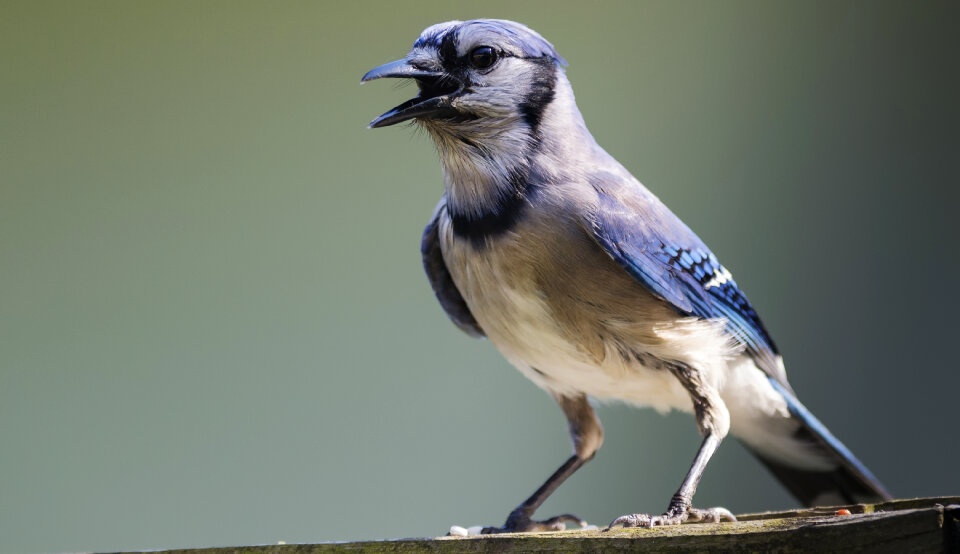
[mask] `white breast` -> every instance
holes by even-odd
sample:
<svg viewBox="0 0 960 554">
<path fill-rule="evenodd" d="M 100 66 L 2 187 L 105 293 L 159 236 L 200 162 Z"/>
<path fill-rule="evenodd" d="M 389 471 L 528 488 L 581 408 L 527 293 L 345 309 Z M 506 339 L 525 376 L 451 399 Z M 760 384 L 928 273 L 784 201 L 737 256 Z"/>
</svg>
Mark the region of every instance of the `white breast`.
<svg viewBox="0 0 960 554">
<path fill-rule="evenodd" d="M 452 277 L 470 309 L 489 339 L 511 363 L 534 383 L 552 393 L 564 394 L 585 393 L 600 400 L 619 400 L 641 406 L 649 406 L 663 412 L 673 409 L 692 411 L 689 395 L 671 373 L 660 368 L 647 368 L 635 360 L 626 361 L 611 345 L 601 361 L 589 355 L 559 329 L 540 290 L 536 289 L 532 265 L 528 266 L 514 255 L 508 255 L 509 245 L 494 243 L 480 250 L 474 249 L 469 243 L 455 239 L 448 219 L 441 217 L 440 236 L 443 255 Z"/>
</svg>

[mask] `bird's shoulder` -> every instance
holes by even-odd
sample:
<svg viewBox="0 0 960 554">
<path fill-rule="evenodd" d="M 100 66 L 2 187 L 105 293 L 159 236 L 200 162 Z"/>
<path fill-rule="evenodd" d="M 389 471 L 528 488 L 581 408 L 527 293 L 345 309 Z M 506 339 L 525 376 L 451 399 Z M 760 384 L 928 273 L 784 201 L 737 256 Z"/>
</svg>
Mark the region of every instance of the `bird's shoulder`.
<svg viewBox="0 0 960 554">
<path fill-rule="evenodd" d="M 444 258 L 441 235 L 444 230 L 450 228 L 450 219 L 446 209 L 446 200 L 445 195 L 438 203 L 423 233 L 421 241 L 421 253 L 423 266 L 429 282 L 439 302 L 448 316 L 455 325 L 470 336 L 479 337 L 486 335 L 470 310 L 461 292 L 455 283 Z"/>
</svg>

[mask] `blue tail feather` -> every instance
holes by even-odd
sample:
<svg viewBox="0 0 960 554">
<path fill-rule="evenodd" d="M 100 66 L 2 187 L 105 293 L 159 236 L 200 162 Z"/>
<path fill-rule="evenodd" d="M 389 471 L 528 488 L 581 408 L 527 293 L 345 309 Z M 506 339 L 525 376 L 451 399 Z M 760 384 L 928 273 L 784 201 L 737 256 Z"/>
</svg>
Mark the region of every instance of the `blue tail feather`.
<svg viewBox="0 0 960 554">
<path fill-rule="evenodd" d="M 799 432 L 822 446 L 825 454 L 837 462 L 838 468 L 827 471 L 812 471 L 795 468 L 765 456 L 754 448 L 750 448 L 785 486 L 796 496 L 808 505 L 871 502 L 889 500 L 891 495 L 869 469 L 853 455 L 847 447 L 841 442 L 789 391 L 774 379 L 769 378 L 771 385 L 785 399 L 792 417 L 801 424 Z"/>
</svg>

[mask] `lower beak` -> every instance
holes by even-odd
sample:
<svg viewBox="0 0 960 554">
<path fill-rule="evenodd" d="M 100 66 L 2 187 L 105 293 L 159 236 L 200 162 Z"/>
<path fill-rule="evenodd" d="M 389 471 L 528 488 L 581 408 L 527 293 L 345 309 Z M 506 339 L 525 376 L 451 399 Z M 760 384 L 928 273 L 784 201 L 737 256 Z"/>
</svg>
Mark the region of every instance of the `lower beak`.
<svg viewBox="0 0 960 554">
<path fill-rule="evenodd" d="M 431 119 L 455 116 L 459 112 L 451 105 L 452 97 L 462 89 L 458 82 L 455 87 L 444 87 L 438 85 L 447 81 L 456 83 L 443 72 L 426 70 L 412 65 L 408 60 L 404 59 L 388 63 L 370 70 L 361 79 L 362 83 L 381 78 L 414 78 L 420 82 L 420 94 L 379 116 L 369 124 L 369 128 L 385 127 L 415 118 L 424 119 Z"/>
</svg>

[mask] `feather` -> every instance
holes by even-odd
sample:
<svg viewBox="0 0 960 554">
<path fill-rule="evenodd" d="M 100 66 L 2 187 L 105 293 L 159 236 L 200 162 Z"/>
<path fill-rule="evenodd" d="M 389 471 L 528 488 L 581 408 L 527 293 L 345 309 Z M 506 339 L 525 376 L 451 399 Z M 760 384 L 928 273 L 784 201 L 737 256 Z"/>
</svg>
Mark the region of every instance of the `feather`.
<svg viewBox="0 0 960 554">
<path fill-rule="evenodd" d="M 435 210 L 433 216 L 424 231 L 421 243 L 421 251 L 424 270 L 439 302 L 453 323 L 464 332 L 473 337 L 482 337 L 486 335 L 470 311 L 463 297 L 454 283 L 443 258 L 438 233 L 438 218 L 446 203 L 442 200 Z"/>
<path fill-rule="evenodd" d="M 763 371 L 789 389 L 776 346 L 757 314 L 730 274 L 701 240 L 654 196 L 641 188 L 607 181 L 620 195 L 615 195 L 601 188 L 598 192 L 598 204 L 586 223 L 598 245 L 639 282 L 682 314 L 707 319 L 725 319 L 728 332 L 747 350 Z"/>
</svg>

